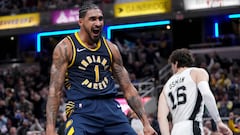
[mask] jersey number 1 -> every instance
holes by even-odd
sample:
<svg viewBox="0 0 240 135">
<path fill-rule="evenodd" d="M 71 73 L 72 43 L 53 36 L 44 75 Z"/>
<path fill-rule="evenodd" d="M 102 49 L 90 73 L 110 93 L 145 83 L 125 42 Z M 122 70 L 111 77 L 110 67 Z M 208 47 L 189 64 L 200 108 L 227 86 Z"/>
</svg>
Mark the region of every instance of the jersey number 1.
<svg viewBox="0 0 240 135">
<path fill-rule="evenodd" d="M 171 100 L 173 105 L 172 108 L 173 109 L 174 109 L 178 106 L 177 105 L 185 104 L 187 99 L 186 98 L 186 94 L 183 92 L 187 89 L 186 88 L 185 86 L 180 86 L 182 87 L 178 87 L 176 91 L 177 91 L 176 97 L 175 94 L 174 96 L 172 92 L 171 92 L 167 95 L 169 96 Z"/>
<path fill-rule="evenodd" d="M 94 69 L 95 73 L 95 82 L 99 82 L 99 66 L 97 65 L 96 64 Z"/>
</svg>

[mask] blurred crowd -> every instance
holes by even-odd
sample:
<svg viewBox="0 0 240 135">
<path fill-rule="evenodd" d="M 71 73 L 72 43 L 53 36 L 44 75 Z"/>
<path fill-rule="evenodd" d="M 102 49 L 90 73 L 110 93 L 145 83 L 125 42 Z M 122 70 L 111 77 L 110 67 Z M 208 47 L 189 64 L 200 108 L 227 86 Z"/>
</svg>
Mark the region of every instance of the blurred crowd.
<svg viewBox="0 0 240 135">
<path fill-rule="evenodd" d="M 48 92 L 49 75 L 50 55 L 38 59 L 33 63 L 21 63 L 1 64 L 0 69 L 0 134 L 9 135 L 23 135 L 40 134 L 44 135 L 45 125 L 46 120 L 45 113 L 46 109 L 45 109 Z M 211 54 L 201 54 L 195 55 L 196 62 L 196 66 L 203 67 L 209 72 L 212 91 L 216 99 L 217 105 L 221 116 L 226 123 L 236 135 L 240 134 L 240 59 L 223 58 L 213 51 Z M 115 38 L 113 42 L 117 44 L 122 55 L 124 64 L 128 71 L 129 71 L 131 80 L 135 83 L 139 82 L 144 78 L 155 78 L 156 82 L 158 78 L 158 71 L 167 63 L 167 59 L 172 49 L 169 37 L 166 33 L 161 33 L 159 39 L 145 39 L 140 37 L 130 41 L 126 39 L 122 39 Z M 6 15 L 23 13 L 38 12 L 51 10 L 78 7 L 82 0 L 0 0 L 0 15 Z M 220 133 L 216 132 L 216 126 L 213 121 L 209 119 L 209 115 L 206 109 L 204 116 L 206 118 L 204 121 L 204 130 L 207 135 L 220 135 Z M 57 121 L 57 130 L 59 135 L 61 135 L 65 119 L 64 111 L 65 107 L 65 100 L 63 96 Z M 135 114 L 130 110 L 128 114 L 129 120 L 130 123 L 139 135 L 142 135 L 142 127 L 141 123 L 137 118 Z M 159 132 L 158 125 L 156 119 L 156 114 L 149 114 L 149 119 L 155 129 Z M 113 3 L 114 0 L 95 0 L 96 4 Z M 121 2 L 121 0 L 117 0 L 117 2 Z"/>
<path fill-rule="evenodd" d="M 240 98 L 240 59 L 224 58 L 220 57 L 216 52 L 213 52 L 209 54 L 205 54 L 197 55 L 195 57 L 197 66 L 205 68 L 209 72 L 210 78 L 210 85 L 216 99 L 218 110 L 219 108 L 220 115 L 223 119 L 226 124 L 231 128 L 235 135 L 238 135 L 240 132 Z M 216 132 L 216 126 L 212 120 L 206 119 L 204 122 L 204 129 L 207 135 L 213 133 L 211 134 L 221 135 L 220 133 Z M 205 116 L 208 119 L 209 115 L 206 109 Z"/>
<path fill-rule="evenodd" d="M 41 69 L 42 66 L 36 62 L 37 63 L 26 64 L 8 64 L 0 66 L 0 130 L 1 134 L 5 134 L 14 135 L 14 134 L 23 135 L 34 133 L 44 134 L 45 124 L 45 108 L 48 91 L 49 76 Z M 239 60 L 231 60 L 227 58 L 222 58 L 213 52 L 212 54 L 195 55 L 196 61 L 196 65 L 207 69 L 210 75 L 210 83 L 215 96 L 220 114 L 223 119 L 231 128 L 236 134 L 240 133 L 240 75 Z M 57 122 L 58 132 L 61 134 L 65 119 L 64 111 L 65 105 L 63 96 Z M 216 130 L 212 121 L 207 119 L 204 122 L 204 127 L 205 131 L 215 133 Z M 133 70 L 139 68 L 133 67 L 128 69 L 136 76 L 132 77 L 133 81 L 137 81 L 146 76 L 151 77 L 150 74 L 143 76 Z M 156 114 L 149 114 L 149 118 L 153 123 L 157 130 L 158 129 L 158 125 L 156 121 Z M 138 119 L 131 120 L 137 117 L 130 111 L 128 115 L 131 123 L 139 123 Z M 127 55 L 131 55 L 128 53 L 139 52 L 140 48 L 128 51 Z M 145 65 L 152 66 L 156 69 L 159 69 L 152 63 L 148 63 Z M 209 119 L 209 115 L 206 109 L 204 116 Z M 129 67 L 129 59 L 125 59 L 125 64 Z M 146 49 L 150 49 L 152 46 L 141 46 Z M 141 129 L 141 125 L 133 124 L 137 128 Z M 140 68 L 142 74 L 145 73 L 144 68 Z M 142 57 L 141 60 L 146 61 L 146 57 Z M 138 61 L 136 58 L 133 59 L 134 63 Z M 159 53 L 157 50 L 155 53 Z M 166 59 L 162 57 L 161 59 Z"/>
<path fill-rule="evenodd" d="M 16 14 L 25 13 L 38 12 L 54 10 L 59 9 L 74 8 L 78 8 L 79 6 L 79 4 L 81 4 L 83 0 L 1 0 L 0 3 L 0 15 L 5 15 Z M 100 5 L 103 4 L 113 3 L 113 0 L 93 0 L 95 3 Z"/>
<path fill-rule="evenodd" d="M 6 134 L 8 133 L 12 135 L 16 134 L 21 135 L 27 135 L 27 131 L 44 131 L 45 119 L 45 107 L 48 90 L 47 82 L 48 80 L 47 76 L 43 76 L 40 74 L 39 65 L 35 64 L 27 65 L 19 65 L 11 64 L 11 65 L 0 68 L 0 130 L 1 134 Z M 16 133 L 10 133 L 14 131 Z"/>
<path fill-rule="evenodd" d="M 40 54 L 36 56 L 35 61 L 20 63 L 8 63 L 0 65 L 0 134 L 19 135 L 44 134 L 46 118 L 45 115 L 46 109 L 45 109 L 48 92 L 49 76 L 49 71 L 51 60 L 51 49 L 47 50 L 43 50 Z M 194 54 L 196 62 L 196 66 L 205 68 L 209 72 L 212 91 L 214 93 L 220 114 L 223 119 L 236 134 L 240 134 L 240 59 L 225 58 L 220 56 L 215 52 L 207 54 Z M 142 33 L 138 35 L 138 38 L 131 38 L 124 37 L 112 39 L 113 41 L 118 47 L 122 56 L 124 64 L 129 73 L 132 82 L 135 83 L 141 82 L 145 78 L 155 78 L 152 80 L 156 81 L 156 86 L 159 76 L 158 71 L 167 64 L 167 59 L 172 50 L 171 41 L 167 33 L 163 31 L 161 33 L 157 32 L 152 34 L 148 33 Z M 60 135 L 63 133 L 63 129 L 65 118 L 65 99 L 63 95 L 57 120 L 57 130 Z M 216 128 L 211 120 L 207 119 L 209 115 L 206 109 L 204 116 L 206 119 L 204 122 L 204 128 L 206 132 L 216 134 Z M 141 124 L 134 114 L 130 111 L 128 112 L 129 121 L 141 135 Z M 149 119 L 157 131 L 159 131 L 159 127 L 157 121 L 156 114 L 148 114 Z"/>
<path fill-rule="evenodd" d="M 126 37 L 118 36 L 121 38 L 114 38 L 113 41 L 118 47 L 120 51 L 121 55 L 123 59 L 124 65 L 128 70 L 134 82 L 134 78 L 141 79 L 148 77 L 146 78 L 154 78 L 154 80 L 158 80 L 158 73 L 160 68 L 167 64 L 167 59 L 171 52 L 172 48 L 172 43 L 168 33 L 162 29 L 160 33 L 159 31 L 155 32 L 153 31 L 148 33 L 140 32 L 136 34 L 137 38 L 132 39 L 128 37 Z"/>
</svg>

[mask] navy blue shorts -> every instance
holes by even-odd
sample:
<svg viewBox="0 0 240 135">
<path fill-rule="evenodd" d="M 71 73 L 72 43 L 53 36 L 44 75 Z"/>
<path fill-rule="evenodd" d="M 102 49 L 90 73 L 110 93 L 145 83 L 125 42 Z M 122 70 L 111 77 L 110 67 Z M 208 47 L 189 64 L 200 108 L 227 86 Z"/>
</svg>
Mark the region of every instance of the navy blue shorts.
<svg viewBox="0 0 240 135">
<path fill-rule="evenodd" d="M 83 99 L 85 100 L 81 100 L 74 104 L 75 108 L 71 115 L 69 117 L 65 127 L 65 135 L 137 135 L 130 125 L 128 120 L 126 116 L 122 111 L 120 106 L 118 102 L 113 99 Z"/>
</svg>

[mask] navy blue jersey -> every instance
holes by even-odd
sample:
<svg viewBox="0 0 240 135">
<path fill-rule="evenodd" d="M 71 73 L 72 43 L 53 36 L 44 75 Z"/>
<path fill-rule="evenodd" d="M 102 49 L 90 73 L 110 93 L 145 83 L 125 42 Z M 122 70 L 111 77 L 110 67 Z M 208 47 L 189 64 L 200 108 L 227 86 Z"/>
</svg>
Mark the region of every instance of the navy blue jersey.
<svg viewBox="0 0 240 135">
<path fill-rule="evenodd" d="M 72 61 L 69 63 L 67 72 L 66 73 L 65 83 L 66 93 L 67 99 L 73 101 L 78 100 L 86 98 L 92 98 L 96 97 L 98 98 L 108 96 L 114 97 L 117 93 L 117 89 L 115 87 L 115 82 L 114 82 L 111 70 L 112 58 L 112 54 L 108 45 L 104 37 L 100 38 L 99 42 L 97 43 L 97 47 L 93 49 L 87 47 L 81 40 L 77 32 L 67 37 L 69 38 L 73 47 L 73 54 Z"/>
</svg>

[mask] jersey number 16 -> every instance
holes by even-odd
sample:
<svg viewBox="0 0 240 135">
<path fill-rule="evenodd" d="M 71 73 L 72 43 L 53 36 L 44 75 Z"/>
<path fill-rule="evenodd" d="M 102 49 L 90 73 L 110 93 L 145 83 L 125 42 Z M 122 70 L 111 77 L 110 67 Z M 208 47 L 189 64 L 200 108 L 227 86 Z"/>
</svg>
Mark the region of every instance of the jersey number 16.
<svg viewBox="0 0 240 135">
<path fill-rule="evenodd" d="M 176 90 L 176 94 L 174 96 L 172 92 L 171 91 L 168 95 L 171 100 L 173 105 L 172 108 L 173 109 L 174 109 L 178 106 L 177 105 L 185 104 L 187 99 L 186 96 L 187 95 L 183 92 L 187 89 L 186 88 L 185 86 L 180 86 L 182 87 L 178 87 Z"/>
</svg>

